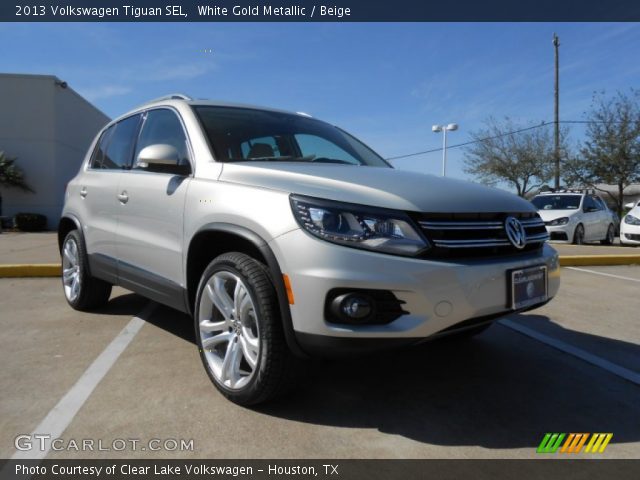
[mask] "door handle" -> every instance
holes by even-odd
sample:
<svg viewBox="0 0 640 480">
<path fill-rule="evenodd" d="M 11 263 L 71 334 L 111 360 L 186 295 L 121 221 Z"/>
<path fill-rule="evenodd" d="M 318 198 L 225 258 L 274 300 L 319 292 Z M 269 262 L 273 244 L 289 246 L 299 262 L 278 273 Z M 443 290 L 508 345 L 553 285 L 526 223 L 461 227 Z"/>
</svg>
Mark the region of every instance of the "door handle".
<svg viewBox="0 0 640 480">
<path fill-rule="evenodd" d="M 129 198 L 128 195 L 126 191 L 123 191 L 122 193 L 117 196 L 119 201 L 124 204 L 126 204 L 127 203 Z"/>
<path fill-rule="evenodd" d="M 79 193 L 82 198 L 85 198 L 87 196 L 88 192 L 86 187 L 82 187 L 82 188 Z"/>
</svg>

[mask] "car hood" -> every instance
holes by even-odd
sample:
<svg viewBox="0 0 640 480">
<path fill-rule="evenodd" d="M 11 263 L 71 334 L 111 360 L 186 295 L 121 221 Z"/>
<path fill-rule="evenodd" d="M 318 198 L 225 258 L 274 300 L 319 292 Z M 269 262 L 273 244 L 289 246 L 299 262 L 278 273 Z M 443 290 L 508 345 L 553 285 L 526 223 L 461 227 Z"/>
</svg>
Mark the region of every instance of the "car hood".
<svg viewBox="0 0 640 480">
<path fill-rule="evenodd" d="M 628 212 L 627 211 L 627 215 L 629 214 L 635 217 L 640 218 L 640 206 L 637 206 L 633 208 Z"/>
<path fill-rule="evenodd" d="M 537 210 L 542 219 L 546 222 L 548 222 L 558 218 L 566 217 L 570 217 L 580 210 L 569 210 L 566 209 L 562 210 Z"/>
<path fill-rule="evenodd" d="M 456 212 L 531 212 L 536 210 L 530 202 L 504 191 L 469 182 L 388 168 L 321 164 L 315 165 L 279 162 L 257 162 L 253 163 L 225 163 L 219 180 L 339 201 L 410 211 L 451 213 Z"/>
</svg>

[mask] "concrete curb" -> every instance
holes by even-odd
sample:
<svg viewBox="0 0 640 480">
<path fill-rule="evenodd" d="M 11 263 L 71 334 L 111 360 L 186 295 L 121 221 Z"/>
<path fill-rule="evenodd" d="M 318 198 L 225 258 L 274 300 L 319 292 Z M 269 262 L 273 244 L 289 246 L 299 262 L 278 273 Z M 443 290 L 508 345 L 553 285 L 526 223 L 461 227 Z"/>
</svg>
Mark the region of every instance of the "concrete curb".
<svg viewBox="0 0 640 480">
<path fill-rule="evenodd" d="M 596 266 L 619 265 L 640 265 L 640 255 L 567 255 L 559 257 L 561 266 Z M 61 264 L 4 264 L 0 266 L 0 278 L 39 277 L 59 277 L 61 274 Z"/>
</svg>

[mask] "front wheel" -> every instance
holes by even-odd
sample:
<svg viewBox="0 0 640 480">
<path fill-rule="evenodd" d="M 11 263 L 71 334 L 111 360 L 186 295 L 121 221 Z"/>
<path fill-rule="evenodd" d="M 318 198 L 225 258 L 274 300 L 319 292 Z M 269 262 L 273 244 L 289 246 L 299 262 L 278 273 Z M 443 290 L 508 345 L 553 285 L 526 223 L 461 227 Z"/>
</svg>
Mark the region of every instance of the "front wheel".
<svg viewBox="0 0 640 480">
<path fill-rule="evenodd" d="M 576 228 L 574 233 L 573 242 L 576 245 L 580 245 L 584 244 L 584 234 L 585 236 L 584 227 L 580 223 Z"/>
<path fill-rule="evenodd" d="M 62 258 L 62 281 L 64 294 L 67 301 L 72 308 L 83 311 L 89 310 L 105 305 L 110 297 L 112 288 L 111 284 L 91 276 L 89 272 L 87 255 L 82 238 L 76 229 L 67 234 L 63 243 L 61 254 Z"/>
<path fill-rule="evenodd" d="M 601 240 L 601 243 L 605 245 L 612 245 L 614 242 L 615 232 L 613 224 L 610 224 L 607 231 L 607 235 L 606 235 L 605 239 Z"/>
<path fill-rule="evenodd" d="M 230 400 L 241 405 L 253 405 L 271 399 L 287 390 L 292 383 L 295 361 L 286 344 L 274 286 L 264 265 L 244 254 L 235 252 L 221 255 L 212 261 L 205 270 L 201 278 L 197 293 L 194 319 L 197 343 L 204 366 L 210 378 L 218 390 Z"/>
</svg>

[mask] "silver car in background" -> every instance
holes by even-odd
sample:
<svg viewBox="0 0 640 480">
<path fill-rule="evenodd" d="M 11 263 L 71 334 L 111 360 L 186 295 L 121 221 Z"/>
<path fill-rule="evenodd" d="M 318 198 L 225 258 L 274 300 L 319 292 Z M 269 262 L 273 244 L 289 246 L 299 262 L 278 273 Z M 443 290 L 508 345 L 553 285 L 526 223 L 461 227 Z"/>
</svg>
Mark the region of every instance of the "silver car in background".
<svg viewBox="0 0 640 480">
<path fill-rule="evenodd" d="M 585 243 L 598 241 L 606 245 L 611 245 L 614 241 L 619 222 L 616 215 L 610 210 L 602 199 L 592 191 L 578 190 L 563 190 L 555 192 L 544 192 L 535 196 L 532 201 L 542 219 L 543 219 L 552 240 L 563 241 L 579 245 Z"/>
<path fill-rule="evenodd" d="M 77 176 L 69 183 L 59 233 L 65 298 L 74 309 L 88 310 L 107 303 L 113 285 L 119 285 L 192 316 L 202 363 L 217 389 L 234 402 L 248 406 L 273 398 L 291 386 L 304 358 L 376 351 L 445 335 L 478 333 L 500 317 L 542 306 L 558 292 L 560 278 L 557 252 L 547 244 L 548 234 L 532 203 L 505 192 L 466 182 L 396 170 L 371 149 L 341 129 L 305 115 L 271 109 L 191 99 L 182 95 L 172 95 L 143 105 L 112 121 L 97 135 Z"/>
</svg>

